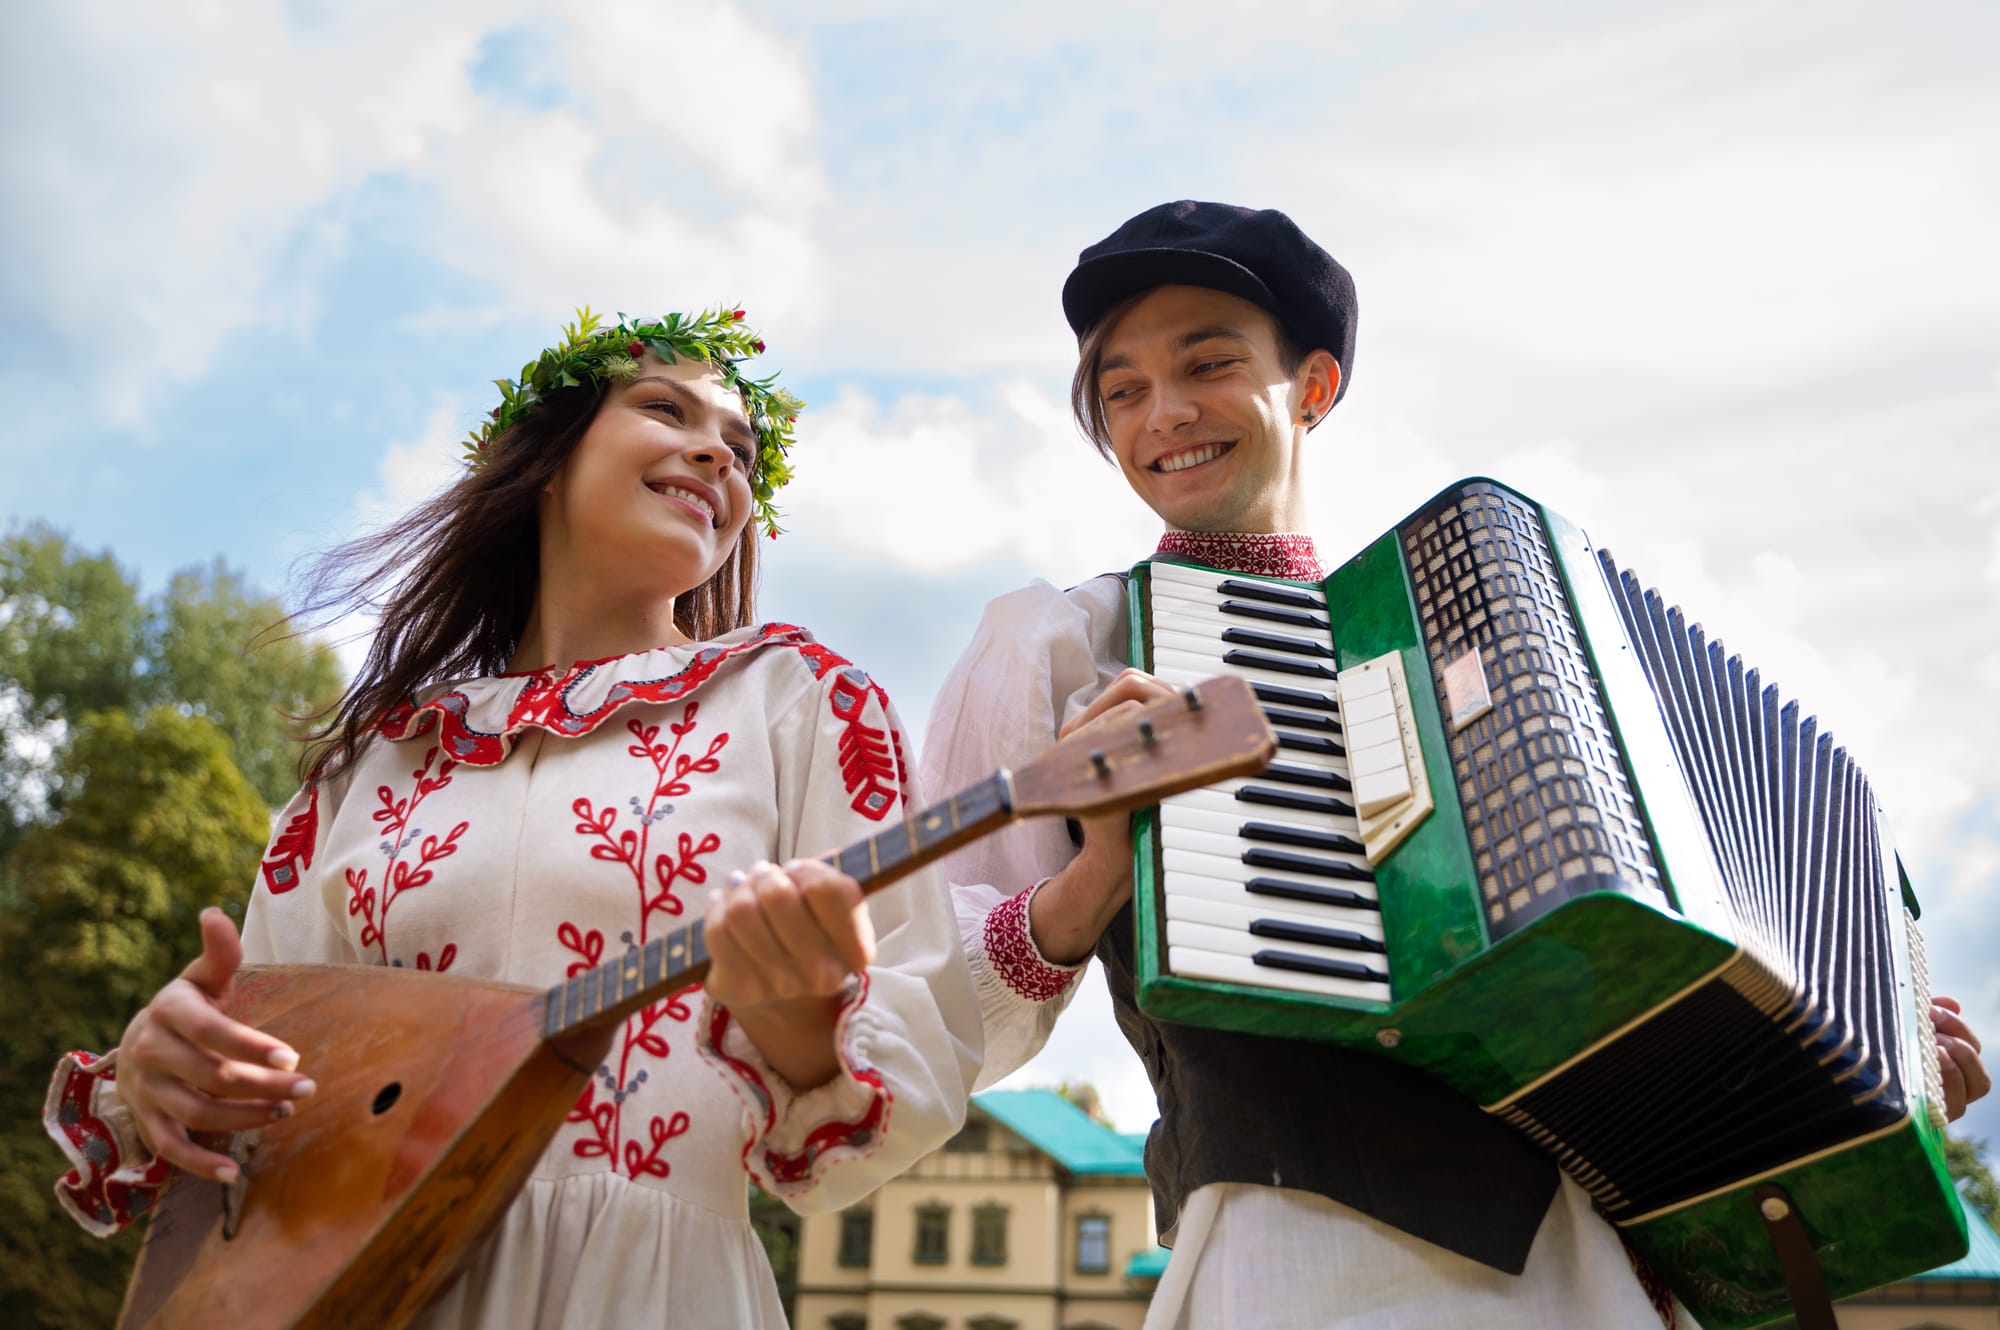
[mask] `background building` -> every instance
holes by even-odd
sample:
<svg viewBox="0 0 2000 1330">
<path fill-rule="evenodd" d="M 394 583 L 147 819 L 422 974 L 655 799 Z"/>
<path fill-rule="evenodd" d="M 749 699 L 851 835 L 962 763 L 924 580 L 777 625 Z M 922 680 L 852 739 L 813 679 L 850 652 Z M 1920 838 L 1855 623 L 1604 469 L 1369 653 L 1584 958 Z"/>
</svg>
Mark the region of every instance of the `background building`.
<svg viewBox="0 0 2000 1330">
<path fill-rule="evenodd" d="M 788 1236 L 797 1255 L 794 1271 L 779 1270 L 796 1330 L 1137 1330 L 1168 1254 L 1157 1245 L 1150 1195 L 1142 1171 L 1142 1138 L 1119 1135 L 1052 1090 L 993 1091 L 976 1097 L 963 1132 L 863 1202 L 835 1214 L 793 1218 Z"/>
</svg>

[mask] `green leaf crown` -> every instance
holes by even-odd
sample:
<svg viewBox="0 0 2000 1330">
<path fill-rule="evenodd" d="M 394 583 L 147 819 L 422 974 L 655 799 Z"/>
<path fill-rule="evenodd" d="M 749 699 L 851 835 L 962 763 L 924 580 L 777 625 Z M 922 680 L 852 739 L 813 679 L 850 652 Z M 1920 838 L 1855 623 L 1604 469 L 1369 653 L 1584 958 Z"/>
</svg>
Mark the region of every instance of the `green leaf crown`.
<svg viewBox="0 0 2000 1330">
<path fill-rule="evenodd" d="M 615 326 L 607 329 L 587 306 L 577 310 L 575 322 L 564 325 L 562 341 L 522 368 L 518 380 L 496 379 L 503 401 L 465 441 L 464 462 L 474 471 L 485 462 L 491 442 L 559 391 L 590 385 L 600 390 L 638 377 L 641 358 L 648 349 L 667 364 L 687 359 L 713 364 L 721 370 L 723 384 L 739 392 L 758 440 L 758 455 L 749 475 L 758 523 L 774 538 L 779 532 L 774 496 L 792 477 L 791 452 L 796 418 L 805 403 L 776 384 L 776 374 L 758 380 L 743 373 L 741 361 L 764 351 L 764 343 L 743 322 L 744 310 L 727 307 L 690 316 L 672 312 L 652 322 L 634 322 L 621 313 Z"/>
</svg>

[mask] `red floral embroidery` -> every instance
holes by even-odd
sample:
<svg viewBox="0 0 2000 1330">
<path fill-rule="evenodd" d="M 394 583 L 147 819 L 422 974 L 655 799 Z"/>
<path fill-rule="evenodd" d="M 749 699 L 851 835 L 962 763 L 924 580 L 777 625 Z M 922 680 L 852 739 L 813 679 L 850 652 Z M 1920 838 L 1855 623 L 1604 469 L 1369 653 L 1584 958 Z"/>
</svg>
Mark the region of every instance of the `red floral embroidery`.
<svg viewBox="0 0 2000 1330">
<path fill-rule="evenodd" d="M 1326 575 L 1310 536 L 1295 534 L 1243 533 L 1214 533 L 1168 530 L 1163 534 L 1156 553 L 1191 559 L 1216 569 L 1300 580 L 1319 581 Z"/>
<path fill-rule="evenodd" d="M 846 724 L 837 748 L 845 787 L 850 796 L 853 810 L 879 823 L 897 806 L 897 767 L 885 742 L 883 730 L 865 724 L 864 713 L 872 685 L 863 672 L 853 669 L 842 671 L 828 697 L 832 714 Z"/>
<path fill-rule="evenodd" d="M 885 1129 L 894 1100 L 878 1070 L 867 1066 L 847 1065 L 844 1050 L 841 1058 L 848 1074 L 873 1091 L 861 1116 L 851 1121 L 825 1123 L 810 1132 L 798 1150 L 789 1154 L 767 1148 L 761 1155 L 765 1173 L 777 1184 L 792 1184 L 810 1179 L 819 1161 L 830 1151 L 843 1148 L 859 1150 L 871 1147 Z M 706 1044 L 735 1074 L 757 1102 L 762 1125 L 744 1145 L 743 1158 L 748 1168 L 755 1140 L 767 1134 L 775 1124 L 776 1098 L 754 1065 L 726 1053 L 724 1040 L 732 1018 L 724 1006 L 710 1007 Z M 836 1045 L 844 1047 L 844 1016 L 865 1002 L 870 983 L 867 973 L 858 974 L 858 986 L 836 1025 Z"/>
<path fill-rule="evenodd" d="M 845 658 L 819 643 L 809 643 L 798 648 L 818 679 L 833 670 L 841 671 L 828 700 L 833 714 L 847 725 L 837 748 L 846 790 L 854 796 L 852 808 L 875 821 L 883 820 L 909 792 L 908 772 L 899 731 L 889 728 L 887 748 L 883 745 L 884 732 L 864 722 L 867 698 L 873 695 L 886 717 L 891 709 L 887 692 Z"/>
<path fill-rule="evenodd" d="M 472 703 L 465 693 L 453 690 L 420 705 L 408 699 L 397 705 L 378 725 L 379 732 L 395 742 L 419 737 L 437 729 L 439 743 L 456 761 L 473 766 L 495 766 L 508 755 L 519 732 L 532 725 L 566 738 L 588 734 L 627 705 L 658 705 L 680 700 L 707 680 L 726 661 L 773 644 L 811 644 L 811 633 L 790 624 L 763 624 L 751 638 L 727 647 L 704 647 L 679 671 L 653 680 L 622 680 L 612 685 L 603 701 L 585 712 L 572 709 L 571 702 L 579 687 L 600 669 L 629 657 L 577 663 L 559 672 L 553 668 L 527 674 L 502 730 L 493 734 L 472 729 L 466 719 Z"/>
<path fill-rule="evenodd" d="M 699 702 L 689 701 L 678 719 L 663 727 L 628 719 L 628 755 L 648 762 L 653 770 L 650 795 L 628 800 L 633 826 L 620 826 L 621 811 L 580 797 L 573 803 L 577 833 L 589 840 L 592 859 L 620 864 L 632 875 L 637 894 L 638 930 L 620 935 L 629 950 L 646 945 L 654 915 L 679 916 L 685 907 L 677 892 L 678 883 L 702 884 L 709 874 L 703 859 L 721 848 L 719 835 L 678 832 L 670 846 L 655 854 L 650 837 L 656 823 L 673 813 L 671 801 L 692 791 L 692 778 L 717 774 L 730 735 L 719 731 L 700 752 L 681 751 L 698 726 Z M 627 1020 L 621 1034 L 614 1073 L 610 1062 L 599 1068 L 566 1119 L 590 1125 L 590 1132 L 571 1146 L 578 1157 L 607 1159 L 630 1176 L 669 1176 L 670 1164 L 660 1156 L 667 1143 L 689 1129 L 689 1115 L 677 1110 L 668 1118 L 652 1115 L 645 1130 L 648 1146 L 623 1136 L 625 1100 L 647 1080 L 646 1067 L 632 1068 L 635 1052 L 660 1060 L 668 1056 L 671 1047 L 656 1028 L 663 1020 L 688 1021 L 692 1014 L 684 993 L 653 1003 Z M 571 977 L 601 963 L 605 945 L 601 930 L 584 931 L 566 920 L 558 926 L 558 942 L 578 957 L 567 969 Z"/>
<path fill-rule="evenodd" d="M 1030 887 L 989 910 L 983 932 L 986 955 L 992 969 L 1013 992 L 1030 1001 L 1041 1002 L 1057 997 L 1070 986 L 1081 972 L 1081 967 L 1059 968 L 1043 959 L 1033 943 L 1029 927 L 1028 904 L 1036 887 Z"/>
<path fill-rule="evenodd" d="M 308 800 L 305 810 L 292 818 L 272 840 L 260 865 L 263 881 L 271 894 L 284 894 L 297 886 L 304 870 L 310 868 L 317 835 L 318 815 L 318 782 L 309 782 L 305 790 Z"/>
<path fill-rule="evenodd" d="M 450 785 L 456 763 L 447 758 L 431 769 L 440 752 L 435 746 L 426 751 L 422 765 L 411 774 L 415 784 L 412 793 L 400 800 L 389 785 L 378 786 L 376 793 L 380 806 L 370 814 L 386 835 L 381 845 L 388 857 L 381 890 L 368 883 L 368 869 L 349 867 L 343 871 L 348 891 L 348 915 L 361 918 L 360 946 L 375 946 L 384 965 L 390 963 L 386 939 L 387 916 L 394 902 L 405 892 L 427 885 L 434 876 L 432 865 L 453 854 L 470 823 L 461 820 L 442 839 L 410 826 L 418 807 L 430 795 Z M 453 943 L 440 955 L 437 969 L 446 969 L 457 952 Z M 405 851 L 421 836 L 415 863 L 405 857 Z M 431 968 L 428 956 L 419 954 L 419 968 Z"/>
<path fill-rule="evenodd" d="M 117 1134 L 93 1112 L 95 1085 L 115 1081 L 115 1069 L 90 1070 L 100 1059 L 89 1052 L 76 1051 L 59 1061 L 44 1118 L 44 1127 L 75 1165 L 55 1184 L 57 1199 L 93 1232 L 103 1237 L 123 1229 L 153 1206 L 171 1171 L 165 1160 L 154 1158 L 135 1174 L 123 1161 Z"/>
</svg>

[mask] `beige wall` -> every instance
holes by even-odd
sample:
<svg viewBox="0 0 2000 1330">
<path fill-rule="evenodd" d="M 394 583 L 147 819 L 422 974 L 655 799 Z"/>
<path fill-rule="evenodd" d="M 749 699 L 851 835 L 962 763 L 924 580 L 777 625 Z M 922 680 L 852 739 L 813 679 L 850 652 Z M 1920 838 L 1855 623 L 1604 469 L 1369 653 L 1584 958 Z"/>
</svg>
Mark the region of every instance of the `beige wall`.
<svg viewBox="0 0 2000 1330">
<path fill-rule="evenodd" d="M 1154 1246 L 1150 1193 L 1142 1178 L 1076 1179 L 1063 1175 L 1047 1156 L 993 1122 L 984 1151 L 937 1150 L 855 1208 L 873 1209 L 873 1231 L 868 1268 L 839 1265 L 840 1214 L 804 1216 L 800 1231 L 798 1289 L 793 1308 L 794 1330 L 827 1330 L 836 1315 L 861 1314 L 870 1330 L 896 1330 L 898 1318 L 915 1312 L 942 1318 L 949 1330 L 965 1330 L 976 1317 L 998 1315 L 1016 1322 L 1020 1330 L 1071 1330 L 1088 1326 L 1140 1330 L 1151 1287 L 1127 1282 L 1123 1271 L 1133 1255 Z M 1076 1217 L 1096 1213 L 1110 1218 L 1110 1269 L 1102 1275 L 1076 1274 Z M 1007 1210 L 1006 1262 L 1001 1266 L 972 1263 L 974 1211 L 991 1203 Z M 938 1265 L 914 1261 L 918 1210 L 933 1203 L 948 1209 L 946 1260 Z"/>
</svg>

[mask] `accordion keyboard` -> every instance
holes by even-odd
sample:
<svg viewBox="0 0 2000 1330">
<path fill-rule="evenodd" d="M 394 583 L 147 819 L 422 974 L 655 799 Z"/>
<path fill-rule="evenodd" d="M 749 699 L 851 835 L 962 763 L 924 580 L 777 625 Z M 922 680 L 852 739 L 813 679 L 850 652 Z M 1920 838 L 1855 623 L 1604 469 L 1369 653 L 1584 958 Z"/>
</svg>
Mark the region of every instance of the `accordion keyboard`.
<svg viewBox="0 0 2000 1330">
<path fill-rule="evenodd" d="M 1379 903 L 1354 806 L 1325 600 L 1316 587 L 1251 579 L 1202 568 L 1158 562 L 1151 564 L 1149 609 L 1153 674 L 1179 687 L 1223 673 L 1248 679 L 1280 741 L 1279 755 L 1264 772 L 1165 799 L 1159 817 L 1168 971 L 1179 975 L 1387 1003 L 1391 994 Z"/>
</svg>

